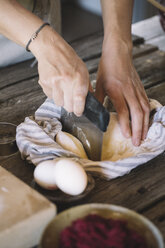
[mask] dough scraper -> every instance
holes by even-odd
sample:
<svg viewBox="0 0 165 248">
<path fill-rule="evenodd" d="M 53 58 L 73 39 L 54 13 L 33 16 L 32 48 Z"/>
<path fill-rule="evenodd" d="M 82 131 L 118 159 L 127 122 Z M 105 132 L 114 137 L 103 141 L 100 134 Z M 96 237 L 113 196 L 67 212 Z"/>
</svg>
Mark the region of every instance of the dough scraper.
<svg viewBox="0 0 165 248">
<path fill-rule="evenodd" d="M 99 161 L 101 158 L 102 145 L 103 137 L 103 132 L 107 131 L 108 122 L 109 124 L 110 115 L 109 113 L 99 101 L 94 97 L 92 93 L 88 92 L 86 99 L 86 101 L 84 111 L 82 116 L 78 117 L 73 113 L 68 113 L 63 107 L 61 110 L 61 120 L 63 128 L 63 131 L 69 132 L 70 133 L 79 139 L 82 143 L 89 159 L 95 161 Z"/>
</svg>

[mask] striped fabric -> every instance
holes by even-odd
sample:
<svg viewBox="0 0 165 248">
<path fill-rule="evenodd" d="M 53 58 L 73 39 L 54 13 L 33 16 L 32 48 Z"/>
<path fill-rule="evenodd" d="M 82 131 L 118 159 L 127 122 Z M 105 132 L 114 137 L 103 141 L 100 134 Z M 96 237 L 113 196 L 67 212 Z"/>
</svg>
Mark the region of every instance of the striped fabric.
<svg viewBox="0 0 165 248">
<path fill-rule="evenodd" d="M 61 108 L 55 105 L 52 100 L 47 99 L 39 108 L 35 113 L 35 117 L 26 117 L 24 122 L 20 124 L 17 128 L 16 140 L 23 159 L 27 160 L 37 166 L 41 161 L 49 160 L 61 157 L 69 157 L 79 161 L 82 166 L 87 172 L 91 172 L 93 174 L 109 180 L 126 174 L 139 165 L 143 164 L 147 162 L 162 153 L 165 149 L 165 106 L 158 108 L 156 114 L 154 115 L 153 122 L 148 132 L 145 142 L 141 145 L 144 151 L 144 152 L 135 156 L 116 161 L 115 162 L 109 161 L 93 161 L 89 160 L 81 159 L 72 153 L 64 149 L 55 142 L 55 135 L 63 128 L 60 121 L 61 115 Z"/>
</svg>

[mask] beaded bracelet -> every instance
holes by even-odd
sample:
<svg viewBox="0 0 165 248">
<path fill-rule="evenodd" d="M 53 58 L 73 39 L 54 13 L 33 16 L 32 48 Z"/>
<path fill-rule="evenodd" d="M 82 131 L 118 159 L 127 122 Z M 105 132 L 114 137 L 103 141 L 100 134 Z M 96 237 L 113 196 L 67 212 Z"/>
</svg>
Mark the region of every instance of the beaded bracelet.
<svg viewBox="0 0 165 248">
<path fill-rule="evenodd" d="M 30 43 L 36 39 L 38 35 L 38 34 L 42 29 L 44 26 L 49 25 L 50 25 L 50 24 L 46 22 L 47 23 L 44 23 L 39 27 L 35 33 L 33 33 L 31 37 L 26 46 L 26 51 L 30 52 L 29 47 Z"/>
</svg>

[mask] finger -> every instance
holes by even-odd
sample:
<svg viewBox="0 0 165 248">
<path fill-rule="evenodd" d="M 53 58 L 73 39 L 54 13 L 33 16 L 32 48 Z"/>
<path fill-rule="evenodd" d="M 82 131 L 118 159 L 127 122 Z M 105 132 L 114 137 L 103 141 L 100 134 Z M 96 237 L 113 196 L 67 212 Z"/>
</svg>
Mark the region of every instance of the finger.
<svg viewBox="0 0 165 248">
<path fill-rule="evenodd" d="M 126 92 L 125 94 L 125 98 L 127 102 L 128 106 L 130 110 L 131 117 L 131 121 L 132 137 L 132 141 L 133 145 L 138 146 L 140 145 L 142 136 L 143 124 L 143 112 L 141 106 L 139 102 L 139 100 L 135 91 L 133 88 L 129 88 L 129 90 L 126 95 Z"/>
<path fill-rule="evenodd" d="M 79 80 L 75 86 L 73 93 L 73 110 L 75 114 L 75 115 L 80 116 L 81 116 L 84 110 L 86 97 L 88 92 L 89 84 L 89 79 L 85 80 L 79 79 Z"/>
<path fill-rule="evenodd" d="M 52 96 L 53 100 L 57 106 L 59 106 L 63 107 L 64 105 L 64 94 L 61 88 L 59 86 L 58 88 L 53 85 L 51 91 L 52 89 Z"/>
<path fill-rule="evenodd" d="M 147 105 L 144 105 L 144 107 L 141 103 L 144 112 L 143 125 L 142 139 L 143 141 L 146 137 L 148 132 L 149 124 L 149 120 L 150 110 Z"/>
<path fill-rule="evenodd" d="M 143 124 L 142 135 L 142 139 L 143 141 L 146 137 L 148 131 L 149 123 L 149 118 L 150 110 L 149 101 L 145 93 L 141 94 L 141 93 L 138 89 L 137 92 L 137 96 L 139 100 L 141 107 L 143 111 Z"/>
<path fill-rule="evenodd" d="M 40 80 L 38 82 L 42 88 L 42 89 L 44 93 L 48 98 L 52 99 L 52 91 L 50 87 L 45 87 L 45 84 L 44 86 Z"/>
<path fill-rule="evenodd" d="M 74 112 L 76 116 L 81 116 L 84 110 L 85 104 L 85 96 L 79 95 L 77 94 L 74 98 Z"/>
<path fill-rule="evenodd" d="M 138 106 L 133 107 L 135 108 L 131 108 L 135 110 L 131 111 L 131 115 L 132 119 L 131 123 L 132 133 L 132 142 L 134 146 L 139 146 L 141 143 L 142 136 L 143 124 L 143 115 L 140 105 Z"/>
<path fill-rule="evenodd" d="M 68 112 L 70 113 L 73 112 L 73 94 L 70 88 L 67 88 L 64 92 L 64 107 L 67 111 Z"/>
<path fill-rule="evenodd" d="M 127 105 L 127 104 L 120 88 L 115 86 L 116 84 L 112 82 L 111 83 L 111 87 L 108 91 L 107 89 L 107 94 L 112 102 L 117 112 L 118 116 L 118 120 L 120 125 L 121 131 L 124 137 L 129 138 L 131 135 L 130 123 L 129 118 L 129 111 Z"/>
<path fill-rule="evenodd" d="M 118 93 L 117 95 L 116 93 L 115 99 L 112 100 L 113 103 L 116 110 L 118 114 L 118 119 L 123 136 L 127 138 L 131 137 L 131 133 L 129 117 L 129 111 L 125 100 L 122 94 Z"/>
<path fill-rule="evenodd" d="M 132 82 L 137 84 L 135 86 L 136 92 L 136 94 L 139 100 L 139 102 L 141 106 L 143 113 L 143 126 L 142 135 L 142 139 L 143 141 L 146 137 L 148 131 L 149 123 L 149 119 L 150 109 L 149 100 L 147 96 L 146 92 L 142 83 L 138 74 L 136 70 L 134 70 L 134 79 L 136 79 Z"/>
</svg>

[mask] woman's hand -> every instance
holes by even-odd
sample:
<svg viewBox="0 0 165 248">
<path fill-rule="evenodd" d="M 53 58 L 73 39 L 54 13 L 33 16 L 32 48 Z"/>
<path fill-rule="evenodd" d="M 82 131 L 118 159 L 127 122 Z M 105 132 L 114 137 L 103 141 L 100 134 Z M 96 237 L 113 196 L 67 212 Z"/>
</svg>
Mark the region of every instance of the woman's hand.
<svg viewBox="0 0 165 248">
<path fill-rule="evenodd" d="M 89 76 L 88 71 L 85 65 L 72 48 L 64 41 L 62 37 L 55 32 L 51 27 L 45 27 L 40 33 L 35 41 L 31 43 L 30 47 L 29 47 L 38 60 L 39 83 L 43 89 L 44 93 L 50 98 L 54 100 L 55 104 L 59 106 L 63 106 L 68 112 L 74 112 L 79 117 L 83 112 L 85 103 L 85 99 L 88 91 L 89 83 Z"/>
<path fill-rule="evenodd" d="M 96 97 L 103 103 L 104 96 L 108 95 L 114 106 L 118 114 L 118 118 L 121 128 L 123 135 L 128 138 L 132 135 L 132 141 L 135 146 L 140 145 L 141 140 L 145 139 L 148 130 L 149 118 L 149 102 L 143 86 L 137 73 L 132 62 L 132 52 L 128 45 L 122 40 L 116 40 L 118 39 L 104 42 L 103 47 L 102 55 L 99 66 L 98 73 L 96 89 Z M 131 127 L 130 124 L 130 118 L 131 120 Z"/>
<path fill-rule="evenodd" d="M 82 60 L 77 55 L 74 51 L 55 30 L 48 26 L 45 26 L 38 34 L 36 38 L 30 43 L 29 48 L 38 61 L 39 83 L 42 86 L 43 90 L 48 97 L 53 99 L 56 104 L 65 108 L 69 112 L 74 112 L 77 116 L 81 115 L 84 109 L 86 95 L 87 95 L 89 84 L 89 75 L 86 67 Z M 0 0 L 0 33 L 22 46 L 25 47 L 30 38 L 43 23 L 43 21 L 35 15 L 27 10 L 15 0 Z"/>
</svg>

